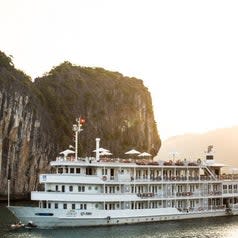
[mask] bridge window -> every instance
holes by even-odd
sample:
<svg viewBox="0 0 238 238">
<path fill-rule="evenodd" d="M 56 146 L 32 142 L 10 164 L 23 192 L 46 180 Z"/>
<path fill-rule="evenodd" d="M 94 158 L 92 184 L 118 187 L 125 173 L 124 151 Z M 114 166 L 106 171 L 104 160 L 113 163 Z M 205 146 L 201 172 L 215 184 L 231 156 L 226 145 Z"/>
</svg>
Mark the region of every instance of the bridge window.
<svg viewBox="0 0 238 238">
<path fill-rule="evenodd" d="M 78 192 L 85 192 L 85 186 L 78 186 Z"/>
<path fill-rule="evenodd" d="M 74 168 L 70 168 L 70 174 L 74 174 L 74 170 L 75 172 Z"/>
<path fill-rule="evenodd" d="M 80 172 L 80 168 L 76 168 L 76 173 L 79 174 Z"/>
<path fill-rule="evenodd" d="M 63 168 L 58 168 L 58 173 L 61 174 L 63 173 Z"/>
</svg>

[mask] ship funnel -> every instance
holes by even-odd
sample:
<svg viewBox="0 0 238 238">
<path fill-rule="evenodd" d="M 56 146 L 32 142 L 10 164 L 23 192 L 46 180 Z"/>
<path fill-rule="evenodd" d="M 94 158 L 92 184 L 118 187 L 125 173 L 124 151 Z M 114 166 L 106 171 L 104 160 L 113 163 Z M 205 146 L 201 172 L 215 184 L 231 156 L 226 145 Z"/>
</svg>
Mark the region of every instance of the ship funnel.
<svg viewBox="0 0 238 238">
<path fill-rule="evenodd" d="M 99 153 L 99 148 L 100 138 L 96 138 L 96 161 L 99 161 L 100 160 Z"/>
</svg>

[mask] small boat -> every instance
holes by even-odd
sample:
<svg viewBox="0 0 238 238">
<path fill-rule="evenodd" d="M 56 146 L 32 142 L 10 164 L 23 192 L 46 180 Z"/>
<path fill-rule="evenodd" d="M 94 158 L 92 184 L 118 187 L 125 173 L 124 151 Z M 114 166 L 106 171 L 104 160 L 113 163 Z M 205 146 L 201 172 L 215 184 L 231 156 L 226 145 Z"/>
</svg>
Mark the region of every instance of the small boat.
<svg viewBox="0 0 238 238">
<path fill-rule="evenodd" d="M 20 222 L 15 222 L 17 223 L 11 224 L 10 228 L 13 230 L 17 230 L 25 227 L 25 225 Z"/>
<path fill-rule="evenodd" d="M 38 226 L 36 224 L 31 221 L 30 220 L 26 226 L 25 224 L 25 228 L 32 229 L 30 228 L 35 228 Z"/>
</svg>

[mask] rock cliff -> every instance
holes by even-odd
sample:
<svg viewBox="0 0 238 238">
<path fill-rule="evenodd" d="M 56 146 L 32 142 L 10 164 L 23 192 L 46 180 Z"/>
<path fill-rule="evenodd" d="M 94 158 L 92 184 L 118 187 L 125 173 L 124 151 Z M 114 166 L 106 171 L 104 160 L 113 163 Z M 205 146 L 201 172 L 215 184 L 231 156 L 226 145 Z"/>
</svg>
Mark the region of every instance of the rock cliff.
<svg viewBox="0 0 238 238">
<path fill-rule="evenodd" d="M 11 58 L 0 52 L 0 167 L 0 180 L 2 185 L 0 189 L 0 195 L 6 195 L 7 189 L 7 177 L 11 178 L 11 192 L 16 198 L 26 196 L 30 191 L 38 189 L 38 173 L 50 171 L 49 162 L 54 159 L 58 152 L 73 144 L 72 126 L 75 122 L 76 117 L 82 116 L 87 120 L 80 135 L 79 150 L 79 156 L 93 156 L 92 151 L 95 147 L 95 138 L 100 136 L 102 147 L 108 148 L 116 156 L 124 156 L 124 152 L 132 148 L 142 151 L 146 151 L 156 155 L 160 147 L 160 140 L 154 119 L 151 97 L 147 89 L 139 79 L 126 77 L 119 73 L 105 70 L 101 68 L 90 68 L 75 66 L 68 62 L 62 64 L 54 68 L 46 75 L 32 82 L 29 77 L 22 72 L 14 68 Z"/>
</svg>

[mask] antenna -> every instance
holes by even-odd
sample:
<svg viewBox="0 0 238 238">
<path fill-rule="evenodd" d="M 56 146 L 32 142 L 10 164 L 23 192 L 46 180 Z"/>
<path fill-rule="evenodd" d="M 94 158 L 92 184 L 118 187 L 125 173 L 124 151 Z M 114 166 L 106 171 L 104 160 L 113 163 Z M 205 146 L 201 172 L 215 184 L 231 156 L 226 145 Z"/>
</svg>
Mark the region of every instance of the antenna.
<svg viewBox="0 0 238 238">
<path fill-rule="evenodd" d="M 82 125 L 85 123 L 85 119 L 84 119 L 80 117 L 76 119 L 77 124 L 73 124 L 73 130 L 75 133 L 75 161 L 77 161 L 78 155 L 78 134 L 84 129 L 81 129 Z"/>
<path fill-rule="evenodd" d="M 171 155 L 172 157 L 173 162 L 175 162 L 175 158 L 179 153 L 175 151 L 173 151 L 169 153 L 170 157 Z"/>
</svg>

